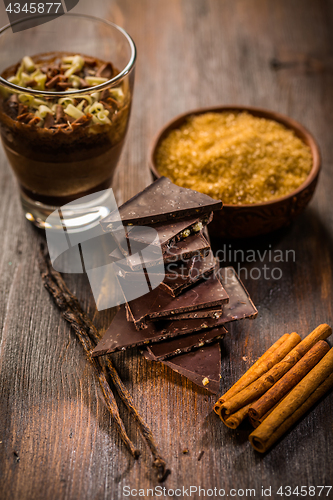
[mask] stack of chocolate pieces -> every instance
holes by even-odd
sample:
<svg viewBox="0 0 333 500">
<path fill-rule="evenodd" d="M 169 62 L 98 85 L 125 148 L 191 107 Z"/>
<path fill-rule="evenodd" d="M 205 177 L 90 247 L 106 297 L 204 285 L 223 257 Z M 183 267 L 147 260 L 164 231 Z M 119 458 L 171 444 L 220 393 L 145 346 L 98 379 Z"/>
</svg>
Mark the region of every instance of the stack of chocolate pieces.
<svg viewBox="0 0 333 500">
<path fill-rule="evenodd" d="M 214 393 L 219 391 L 221 355 L 219 341 L 227 332 L 224 326 L 228 322 L 246 318 L 255 318 L 257 311 L 244 287 L 232 267 L 219 269 L 210 248 L 207 227 L 213 217 L 213 211 L 222 209 L 222 203 L 198 192 L 176 186 L 163 176 L 131 199 L 102 221 L 103 231 L 112 232 L 118 247 L 110 254 L 118 265 L 117 277 L 124 297 L 124 302 L 104 336 L 93 352 L 94 357 L 133 347 L 140 347 L 145 357 L 150 360 L 161 361 L 199 385 Z M 145 276 L 145 288 L 141 277 Z"/>
</svg>

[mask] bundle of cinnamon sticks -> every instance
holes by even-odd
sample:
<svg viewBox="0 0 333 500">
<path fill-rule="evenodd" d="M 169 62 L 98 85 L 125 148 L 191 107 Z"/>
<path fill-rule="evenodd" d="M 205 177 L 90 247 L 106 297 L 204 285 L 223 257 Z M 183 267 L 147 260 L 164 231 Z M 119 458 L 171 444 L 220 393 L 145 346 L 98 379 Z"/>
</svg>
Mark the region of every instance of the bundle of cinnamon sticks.
<svg viewBox="0 0 333 500">
<path fill-rule="evenodd" d="M 247 416 L 255 429 L 249 436 L 250 442 L 254 449 L 262 453 L 266 451 L 310 408 L 333 386 L 333 350 L 325 340 L 332 332 L 331 326 L 323 323 L 302 340 L 297 333 L 285 334 L 272 345 L 250 368 L 214 405 L 214 410 L 228 427 L 235 429 Z"/>
</svg>

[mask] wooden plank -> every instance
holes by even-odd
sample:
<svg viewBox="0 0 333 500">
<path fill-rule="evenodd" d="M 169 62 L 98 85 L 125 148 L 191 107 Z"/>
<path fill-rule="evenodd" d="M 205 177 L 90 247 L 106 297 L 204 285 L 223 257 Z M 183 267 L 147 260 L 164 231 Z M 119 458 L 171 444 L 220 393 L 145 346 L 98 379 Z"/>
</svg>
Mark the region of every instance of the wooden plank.
<svg viewBox="0 0 333 500">
<path fill-rule="evenodd" d="M 95 5 L 82 0 L 76 10 L 103 16 L 121 24 L 133 36 L 138 48 L 135 94 L 127 143 L 118 168 L 114 188 L 119 201 L 124 201 L 149 183 L 148 151 L 154 135 L 165 122 L 179 113 L 195 107 L 230 103 L 262 106 L 288 114 L 308 127 L 319 141 L 323 157 L 323 170 L 315 198 L 308 209 L 291 228 L 278 234 L 246 242 L 213 241 L 215 250 L 232 249 L 251 249 L 262 252 L 266 249 L 295 250 L 295 261 L 273 263 L 267 257 L 261 262 L 242 262 L 233 258 L 225 260 L 243 268 L 241 274 L 260 312 L 257 320 L 233 325 L 223 343 L 221 390 L 227 389 L 283 332 L 297 331 L 302 337 L 321 322 L 332 323 L 332 229 L 333 211 L 331 202 L 333 157 L 331 134 L 333 110 L 331 56 L 332 32 L 332 4 L 323 0 L 303 0 L 271 2 L 264 0 L 140 0 L 122 0 Z M 43 289 L 36 264 L 36 254 L 41 235 L 26 222 L 21 214 L 15 182 L 1 150 L 0 165 L 0 274 L 0 463 L 1 499 L 123 499 L 123 487 L 148 488 L 157 484 L 151 469 L 151 457 L 137 430 L 120 403 L 121 414 L 130 436 L 144 452 L 138 463 L 131 460 L 114 430 L 97 384 L 78 343 Z M 331 453 L 333 442 L 331 427 L 333 412 L 332 394 L 326 398 L 265 456 L 256 455 L 247 441 L 248 430 L 245 426 L 236 432 L 224 427 L 211 409 L 214 398 L 162 365 L 149 363 L 134 351 L 115 355 L 114 361 L 137 406 L 151 427 L 172 472 L 166 483 L 167 488 L 198 486 L 205 488 L 255 488 L 258 498 L 262 485 L 276 492 L 279 486 L 326 485 L 333 472 Z M 96 313 L 92 297 L 84 277 L 68 276 L 67 282 L 100 327 L 105 329 L 111 318 L 110 312 Z M 273 70 L 270 63 L 272 59 L 299 61 L 309 56 L 322 64 L 320 70 L 302 66 Z M 245 275 L 257 267 L 263 274 L 263 265 L 282 268 L 282 279 L 252 279 Z"/>
</svg>

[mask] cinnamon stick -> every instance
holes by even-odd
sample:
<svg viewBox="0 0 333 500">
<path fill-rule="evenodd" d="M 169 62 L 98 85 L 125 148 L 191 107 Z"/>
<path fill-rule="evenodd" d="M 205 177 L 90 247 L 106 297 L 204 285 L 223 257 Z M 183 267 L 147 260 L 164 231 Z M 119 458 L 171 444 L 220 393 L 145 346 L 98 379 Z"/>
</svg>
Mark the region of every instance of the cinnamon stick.
<svg viewBox="0 0 333 500">
<path fill-rule="evenodd" d="M 299 343 L 296 337 L 301 338 L 296 334 L 291 334 L 287 342 L 293 339 L 297 345 L 278 363 L 273 366 L 270 370 L 240 392 L 230 399 L 223 403 L 220 409 L 220 415 L 224 420 L 229 415 L 235 412 L 244 406 L 254 401 L 274 385 L 288 370 L 295 365 L 306 352 L 318 341 L 326 338 L 332 333 L 332 329 L 326 324 L 320 325 L 304 339 Z"/>
<path fill-rule="evenodd" d="M 225 394 L 221 396 L 214 406 L 215 413 L 219 414 L 219 410 L 224 402 L 229 399 L 233 396 L 238 392 L 258 378 L 264 373 L 264 371 L 269 369 L 265 363 L 267 358 L 283 344 L 289 336 L 288 332 L 277 340 L 245 373 Z"/>
<path fill-rule="evenodd" d="M 263 380 L 266 380 L 273 369 L 287 354 L 291 352 L 296 345 L 301 342 L 301 338 L 297 333 L 293 332 L 286 339 L 282 344 L 265 359 L 259 367 L 258 373 L 262 372 L 261 378 L 256 377 L 253 383 L 248 384 L 244 381 L 245 386 L 243 390 L 238 391 L 235 395 L 223 402 L 219 410 L 219 415 L 222 420 L 227 418 L 230 415 L 249 403 L 251 403 L 261 395 L 260 391 L 263 386 Z M 253 378 L 254 374 L 249 378 Z M 268 382 L 272 379 L 268 378 Z"/>
<path fill-rule="evenodd" d="M 248 415 L 248 412 L 251 405 L 251 403 L 248 404 L 236 412 L 231 415 L 227 418 L 223 419 L 223 423 L 228 427 L 234 429 L 236 429 L 241 423 Z"/>
<path fill-rule="evenodd" d="M 277 406 L 265 420 L 250 434 L 249 438 L 250 442 L 254 449 L 262 453 L 268 450 L 288 429 L 312 407 L 327 391 L 333 387 L 333 348 L 331 348 L 325 356 L 319 362 L 292 390 Z"/>
<path fill-rule="evenodd" d="M 249 413 L 248 416 L 249 421 L 253 428 L 257 428 L 267 417 L 271 412 L 272 410 L 273 412 L 274 407 L 262 417 L 257 419 L 252 417 Z M 250 404 L 249 406 L 251 406 Z"/>
<path fill-rule="evenodd" d="M 255 420 L 258 420 L 262 417 L 274 406 L 294 387 L 299 383 L 302 379 L 323 357 L 329 350 L 330 348 L 326 341 L 320 340 L 272 387 L 255 402 L 251 404 L 249 411 L 249 417 Z"/>
<path fill-rule="evenodd" d="M 248 414 L 248 418 L 251 424 L 254 428 L 257 428 L 280 403 L 290 392 L 290 391 L 280 400 L 266 413 L 262 416 L 258 418 L 252 417 L 249 412 Z"/>
</svg>

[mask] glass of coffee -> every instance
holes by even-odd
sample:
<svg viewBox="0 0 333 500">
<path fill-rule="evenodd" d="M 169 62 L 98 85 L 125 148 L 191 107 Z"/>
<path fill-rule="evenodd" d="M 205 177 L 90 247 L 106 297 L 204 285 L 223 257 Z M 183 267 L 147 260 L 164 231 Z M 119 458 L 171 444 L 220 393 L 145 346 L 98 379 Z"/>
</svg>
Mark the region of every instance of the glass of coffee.
<svg viewBox="0 0 333 500">
<path fill-rule="evenodd" d="M 26 218 L 39 227 L 47 227 L 46 219 L 56 209 L 70 203 L 73 226 L 84 226 L 86 222 L 75 213 L 72 202 L 93 193 L 97 193 L 85 213 L 96 214 L 88 219 L 96 221 L 108 214 L 108 205 L 104 203 L 106 190 L 111 186 L 116 166 L 123 147 L 128 126 L 133 92 L 136 51 L 134 42 L 124 30 L 113 23 L 86 15 L 68 13 L 41 25 L 30 27 L 27 20 L 18 22 L 24 25 L 14 33 L 9 25 L 0 30 L 0 50 L 3 56 L 0 65 L 0 127 L 2 143 L 10 164 L 18 181 L 21 199 Z M 85 208 L 79 203 L 79 213 Z"/>
</svg>

